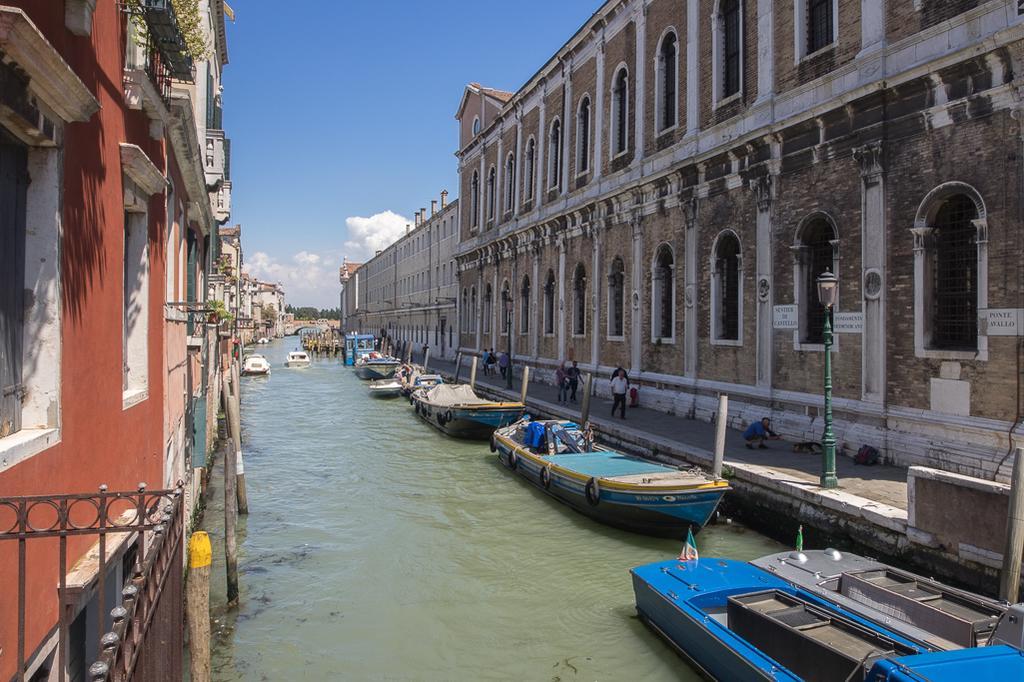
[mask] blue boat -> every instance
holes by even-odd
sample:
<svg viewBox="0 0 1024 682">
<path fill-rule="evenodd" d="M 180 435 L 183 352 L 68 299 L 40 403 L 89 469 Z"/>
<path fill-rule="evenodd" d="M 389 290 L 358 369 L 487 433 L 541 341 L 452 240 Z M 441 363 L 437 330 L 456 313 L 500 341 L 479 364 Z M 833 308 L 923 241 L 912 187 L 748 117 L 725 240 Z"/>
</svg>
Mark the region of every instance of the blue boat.
<svg viewBox="0 0 1024 682">
<path fill-rule="evenodd" d="M 375 351 L 375 337 L 371 334 L 362 334 L 350 333 L 345 335 L 344 356 L 344 364 L 348 366 L 355 366 L 359 359 L 367 356 Z"/>
<path fill-rule="evenodd" d="M 747 563 L 724 559 L 706 558 L 689 561 L 663 561 L 631 569 L 638 616 L 709 678 L 732 682 L 780 680 L 819 682 L 861 682 L 878 660 L 926 653 L 927 649 Z"/>
<path fill-rule="evenodd" d="M 447 435 L 457 438 L 479 440 L 487 440 L 496 429 L 513 423 L 521 418 L 525 411 L 525 405 L 520 402 L 494 402 L 478 397 L 469 385 L 454 385 L 442 384 L 429 388 L 422 388 L 413 392 L 410 399 L 415 411 L 422 419 Z"/>
<path fill-rule="evenodd" d="M 866 679 L 870 682 L 962 682 L 966 680 L 986 680 L 1001 681 L 1024 680 L 1024 651 L 1009 646 L 1002 645 L 980 648 L 972 648 L 923 654 L 890 659 L 877 662 Z"/>
<path fill-rule="evenodd" d="M 633 532 L 680 539 L 692 528 L 699 529 L 707 522 L 730 487 L 726 481 L 713 479 L 697 469 L 684 470 L 628 455 L 594 444 L 592 436 L 586 437 L 575 423 L 559 420 L 524 420 L 495 432 L 490 447 L 506 466 L 545 492 L 574 509 L 603 523 Z"/>
<path fill-rule="evenodd" d="M 355 366 L 356 373 L 359 378 L 366 380 L 378 380 L 392 378 L 401 365 L 401 361 L 396 358 L 381 355 L 378 353 L 374 352 L 358 359 Z"/>
</svg>

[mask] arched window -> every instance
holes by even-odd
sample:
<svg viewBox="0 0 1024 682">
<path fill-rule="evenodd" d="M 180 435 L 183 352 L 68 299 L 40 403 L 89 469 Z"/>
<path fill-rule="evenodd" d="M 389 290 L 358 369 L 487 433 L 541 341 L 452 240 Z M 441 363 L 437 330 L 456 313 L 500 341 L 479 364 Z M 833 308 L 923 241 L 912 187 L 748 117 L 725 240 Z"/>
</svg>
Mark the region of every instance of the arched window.
<svg viewBox="0 0 1024 682">
<path fill-rule="evenodd" d="M 933 218 L 932 248 L 930 256 L 932 273 L 931 330 L 930 346 L 935 349 L 972 351 L 977 349 L 978 269 L 977 227 L 973 224 L 979 215 L 974 200 L 963 194 L 956 194 L 944 200 Z"/>
<path fill-rule="evenodd" d="M 586 332 L 586 272 L 583 264 L 577 264 L 573 276 L 573 307 L 572 332 L 574 336 L 583 336 Z"/>
<path fill-rule="evenodd" d="M 562 133 L 560 121 L 557 118 L 552 122 L 549 141 L 549 179 L 548 183 L 549 189 L 561 188 L 561 180 L 562 158 L 561 154 L 562 142 Z"/>
<path fill-rule="evenodd" d="M 807 28 L 806 32 L 807 40 L 807 54 L 811 54 L 833 43 L 834 39 L 834 0 L 805 0 L 807 4 Z"/>
<path fill-rule="evenodd" d="M 584 173 L 589 170 L 590 154 L 590 127 L 591 111 L 590 98 L 586 95 L 580 102 L 577 117 L 577 148 L 576 169 L 577 173 Z"/>
<path fill-rule="evenodd" d="M 474 118 L 472 125 L 472 129 L 473 135 L 478 135 L 481 130 L 481 121 L 478 116 Z"/>
<path fill-rule="evenodd" d="M 520 293 L 520 334 L 527 334 L 529 331 L 530 321 L 531 287 L 529 276 L 524 276 L 522 281 Z"/>
<path fill-rule="evenodd" d="M 493 291 L 492 287 L 489 283 L 486 287 L 483 302 L 483 333 L 486 334 L 490 333 L 491 329 L 491 323 L 493 311 Z"/>
<path fill-rule="evenodd" d="M 721 86 L 721 98 L 724 99 L 740 92 L 742 75 L 742 12 L 740 0 L 720 0 L 717 30 L 720 47 L 719 65 L 721 70 L 720 82 Z"/>
<path fill-rule="evenodd" d="M 616 74 L 613 87 L 612 126 L 613 143 L 612 147 L 614 155 L 625 153 L 628 147 L 627 127 L 629 110 L 629 99 L 628 76 L 626 68 L 622 67 Z"/>
<path fill-rule="evenodd" d="M 662 40 L 658 61 L 659 79 L 658 77 L 660 114 L 659 121 L 659 130 L 667 130 L 677 125 L 677 74 L 678 64 L 677 41 L 675 33 L 670 31 Z"/>
<path fill-rule="evenodd" d="M 480 179 L 478 170 L 474 170 L 472 177 L 470 194 L 471 214 L 471 223 L 472 227 L 478 227 L 479 223 L 480 205 L 479 201 L 480 197 Z"/>
<path fill-rule="evenodd" d="M 544 328 L 544 334 L 550 335 L 554 333 L 555 298 L 556 292 L 556 279 L 553 270 L 549 269 L 544 287 L 544 318 L 543 322 Z"/>
<path fill-rule="evenodd" d="M 468 306 L 469 302 L 468 297 L 468 292 L 466 288 L 463 288 L 462 292 L 461 301 L 460 330 L 461 333 L 468 333 Z"/>
<path fill-rule="evenodd" d="M 621 257 L 616 256 L 613 260 L 608 275 L 608 337 L 622 337 L 624 333 L 624 298 L 625 294 L 624 281 L 624 263 Z"/>
<path fill-rule="evenodd" d="M 501 321 L 501 331 L 502 335 L 507 335 L 511 332 L 512 324 L 512 297 L 510 283 L 506 280 L 502 285 L 499 314 Z"/>
<path fill-rule="evenodd" d="M 525 200 L 531 200 L 533 197 L 536 178 L 535 174 L 536 142 L 532 137 L 528 140 L 526 149 L 524 191 Z"/>
<path fill-rule="evenodd" d="M 496 176 L 496 170 L 494 166 L 491 166 L 488 173 L 487 182 L 487 216 L 488 220 L 493 220 L 495 216 L 495 210 L 496 200 L 495 196 L 496 190 L 495 184 Z"/>
<path fill-rule="evenodd" d="M 740 337 L 741 295 L 741 270 L 740 243 L 735 234 L 730 231 L 720 235 L 715 246 L 712 267 L 712 338 L 717 341 L 738 341 Z"/>
<path fill-rule="evenodd" d="M 476 333 L 478 326 L 478 316 L 477 305 L 478 299 L 476 285 L 471 288 L 471 302 L 469 315 L 471 315 L 472 325 L 469 332 Z"/>
<path fill-rule="evenodd" d="M 675 272 L 673 251 L 668 244 L 663 244 L 657 249 L 652 272 L 652 329 L 654 338 L 664 340 L 674 340 L 675 309 L 674 308 Z"/>
<path fill-rule="evenodd" d="M 515 157 L 513 153 L 509 153 L 506 159 L 504 190 L 505 195 L 504 208 L 506 212 L 512 211 L 514 204 L 514 197 L 516 182 L 516 174 Z"/>
<path fill-rule="evenodd" d="M 830 221 L 820 214 L 806 222 L 801 232 L 799 249 L 802 272 L 799 272 L 802 291 L 798 302 L 803 313 L 801 317 L 801 338 L 803 343 L 814 344 L 823 344 L 825 310 L 817 296 L 817 277 L 827 270 L 835 273 L 835 256 L 838 236 Z"/>
</svg>

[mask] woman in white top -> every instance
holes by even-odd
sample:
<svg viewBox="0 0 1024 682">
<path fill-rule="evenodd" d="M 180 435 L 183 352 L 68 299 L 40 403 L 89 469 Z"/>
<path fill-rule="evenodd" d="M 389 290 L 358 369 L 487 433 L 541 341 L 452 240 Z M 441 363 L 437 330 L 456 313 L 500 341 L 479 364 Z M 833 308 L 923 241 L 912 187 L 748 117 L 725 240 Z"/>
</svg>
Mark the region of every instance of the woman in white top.
<svg viewBox="0 0 1024 682">
<path fill-rule="evenodd" d="M 612 415 L 613 417 L 617 408 L 620 410 L 620 417 L 625 420 L 626 392 L 627 394 L 628 382 L 622 369 L 616 372 L 611 381 L 611 389 L 613 397 Z"/>
</svg>

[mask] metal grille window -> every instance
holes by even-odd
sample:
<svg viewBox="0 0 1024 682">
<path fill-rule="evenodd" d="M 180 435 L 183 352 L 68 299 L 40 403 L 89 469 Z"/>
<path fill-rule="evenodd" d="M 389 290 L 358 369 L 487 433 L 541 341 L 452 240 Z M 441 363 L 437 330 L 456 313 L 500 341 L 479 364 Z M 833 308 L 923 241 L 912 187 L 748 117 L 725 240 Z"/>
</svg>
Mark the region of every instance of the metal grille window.
<svg viewBox="0 0 1024 682">
<path fill-rule="evenodd" d="M 808 0 L 807 35 L 807 53 L 811 54 L 831 44 L 834 40 L 833 24 L 834 18 L 833 0 Z"/>
<path fill-rule="evenodd" d="M 27 151 L 23 145 L 0 133 L 0 438 L 21 430 L 23 387 L 23 358 L 26 227 L 26 207 L 28 180 L 27 169 Z"/>
<path fill-rule="evenodd" d="M 586 278 L 585 269 L 581 263 L 575 267 L 573 282 L 573 335 L 584 335 L 586 332 Z"/>
<path fill-rule="evenodd" d="M 723 81 L 723 98 L 728 97 L 740 91 L 741 69 L 741 58 L 740 7 L 739 0 L 725 0 L 722 6 L 723 38 Z"/>
<path fill-rule="evenodd" d="M 673 299 L 674 285 L 674 258 L 671 250 L 667 245 L 663 245 L 658 249 L 653 276 L 654 293 L 653 300 L 655 308 L 655 337 L 665 339 L 674 338 L 674 303 Z"/>
<path fill-rule="evenodd" d="M 590 97 L 586 97 L 581 101 L 578 116 L 577 149 L 577 173 L 583 173 L 589 170 L 589 154 L 590 142 L 589 138 L 590 128 Z"/>
<path fill-rule="evenodd" d="M 807 226 L 804 233 L 803 244 L 806 248 L 805 257 L 804 280 L 805 294 L 804 343 L 819 344 L 823 343 L 823 331 L 826 311 L 818 299 L 817 290 L 817 278 L 826 270 L 833 271 L 834 261 L 834 247 L 832 243 L 836 238 L 834 230 L 828 222 L 822 219 L 818 219 Z"/>
<path fill-rule="evenodd" d="M 677 41 L 674 33 L 669 33 L 663 40 L 660 52 L 661 80 L 661 92 L 662 96 L 661 107 L 661 129 L 667 129 L 676 125 L 677 83 L 676 65 L 677 61 Z"/>
<path fill-rule="evenodd" d="M 477 227 L 479 223 L 479 199 L 480 181 L 478 172 L 474 170 L 471 183 L 471 219 L 473 227 Z"/>
<path fill-rule="evenodd" d="M 495 185 L 496 175 L 496 169 L 492 166 L 489 171 L 487 181 L 487 215 L 489 220 L 492 220 L 495 216 L 495 195 L 496 189 Z"/>
<path fill-rule="evenodd" d="M 948 350 L 975 350 L 977 346 L 977 232 L 972 220 L 978 216 L 973 201 L 965 195 L 957 195 L 946 200 L 936 215 L 934 235 L 932 342 L 933 347 Z"/>
<path fill-rule="evenodd" d="M 616 154 L 626 152 L 627 146 L 628 88 L 628 77 L 625 69 L 621 69 L 616 76 L 614 90 L 614 96 L 615 142 L 614 149 Z"/>
<path fill-rule="evenodd" d="M 504 187 L 505 196 L 504 207 L 506 212 L 512 210 L 514 205 L 514 192 L 516 175 L 515 158 L 514 154 L 509 154 L 506 161 L 506 166 L 505 189 Z"/>
<path fill-rule="evenodd" d="M 561 154 L 562 138 L 560 121 L 556 120 L 552 123 L 550 139 L 550 156 L 549 179 L 549 188 L 560 188 L 561 170 L 562 161 Z"/>
<path fill-rule="evenodd" d="M 520 301 L 521 310 L 520 323 L 520 330 L 522 334 L 528 333 L 530 324 L 529 314 L 530 306 L 531 286 L 529 277 L 524 277 L 522 283 Z"/>
<path fill-rule="evenodd" d="M 717 338 L 724 340 L 738 340 L 739 334 L 740 280 L 739 276 L 740 244 L 734 235 L 725 235 L 719 241 L 716 253 L 716 275 L 718 279 L 718 303 Z"/>
<path fill-rule="evenodd" d="M 554 319 L 555 277 L 553 271 L 549 270 L 546 283 L 544 287 L 544 334 L 554 334 Z"/>
<path fill-rule="evenodd" d="M 525 197 L 527 200 L 532 199 L 534 190 L 535 180 L 535 160 L 536 152 L 535 148 L 536 144 L 534 139 L 530 139 L 527 146 L 526 159 L 525 188 Z"/>
<path fill-rule="evenodd" d="M 501 308 L 500 313 L 502 320 L 502 334 L 507 335 L 511 332 L 512 322 L 512 300 L 510 287 L 507 281 L 503 287 L 501 294 Z"/>
<path fill-rule="evenodd" d="M 609 318 L 608 335 L 614 337 L 621 337 L 624 333 L 624 265 L 621 258 L 616 257 L 613 261 L 608 278 L 609 282 Z"/>
</svg>

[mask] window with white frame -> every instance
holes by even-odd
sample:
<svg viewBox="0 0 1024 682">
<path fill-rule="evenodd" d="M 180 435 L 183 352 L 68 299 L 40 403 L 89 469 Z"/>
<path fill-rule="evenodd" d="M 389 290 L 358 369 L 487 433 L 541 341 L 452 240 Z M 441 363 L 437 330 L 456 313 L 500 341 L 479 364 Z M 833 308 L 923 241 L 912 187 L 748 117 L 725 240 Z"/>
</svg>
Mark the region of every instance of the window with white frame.
<svg viewBox="0 0 1024 682">
<path fill-rule="evenodd" d="M 626 153 L 628 146 L 629 87 L 628 78 L 628 71 L 624 65 L 618 69 L 613 80 L 612 97 L 612 119 L 611 123 L 612 143 L 611 147 L 613 156 Z"/>
<path fill-rule="evenodd" d="M 802 344 L 818 345 L 823 343 L 824 325 L 826 313 L 817 296 L 817 278 L 826 270 L 835 273 L 838 262 L 838 232 L 831 218 L 819 212 L 805 220 L 798 232 L 797 244 L 794 248 L 795 262 L 794 284 L 797 288 L 796 297 L 799 313 L 799 339 Z"/>
<path fill-rule="evenodd" d="M 573 276 L 573 303 L 572 332 L 574 336 L 582 336 L 586 334 L 586 300 L 587 302 L 586 289 L 587 281 L 585 268 L 581 262 L 575 268 Z"/>
<path fill-rule="evenodd" d="M 577 114 L 576 149 L 576 170 L 577 174 L 582 174 L 588 172 L 590 165 L 590 141 L 591 119 L 591 105 L 589 96 L 585 96 L 580 100 Z"/>
<path fill-rule="evenodd" d="M 471 226 L 475 228 L 479 226 L 479 209 L 480 183 L 479 172 L 475 169 L 472 175 L 470 195 Z"/>
<path fill-rule="evenodd" d="M 527 142 L 525 164 L 524 196 L 525 200 L 531 200 L 533 196 L 536 178 L 535 174 L 536 154 L 536 140 L 531 136 Z"/>
<path fill-rule="evenodd" d="M 501 335 L 506 336 L 510 334 L 512 327 L 512 299 L 510 283 L 507 280 L 502 283 L 501 298 L 501 303 L 499 313 L 501 317 Z"/>
<path fill-rule="evenodd" d="M 838 31 L 838 0 L 794 0 L 794 27 L 795 53 L 797 61 L 834 45 Z"/>
<path fill-rule="evenodd" d="M 486 334 L 490 333 L 491 329 L 491 320 L 493 312 L 493 291 L 492 287 L 489 283 L 486 287 L 483 302 L 483 333 Z"/>
<path fill-rule="evenodd" d="M 494 166 L 491 166 L 488 172 L 487 181 L 487 218 L 489 221 L 494 219 L 496 207 L 496 189 L 495 185 L 496 181 L 496 170 Z"/>
<path fill-rule="evenodd" d="M 148 229 L 146 213 L 130 212 L 126 210 L 124 214 L 123 251 L 122 273 L 123 277 L 123 305 L 122 309 L 123 337 L 123 389 L 124 393 L 142 393 L 148 389 L 148 304 L 149 278 Z"/>
<path fill-rule="evenodd" d="M 657 248 L 652 269 L 652 336 L 655 340 L 670 341 L 674 340 L 675 318 L 675 272 L 674 255 L 671 246 L 663 243 Z"/>
<path fill-rule="evenodd" d="M 715 56 L 713 67 L 713 94 L 715 103 L 729 99 L 740 94 L 742 88 L 743 56 L 743 26 L 744 18 L 741 0 L 718 0 L 713 25 L 713 49 Z"/>
<path fill-rule="evenodd" d="M 479 116 L 473 118 L 472 129 L 473 135 L 478 135 L 481 130 L 481 120 Z"/>
<path fill-rule="evenodd" d="M 987 307 L 987 212 L 984 201 L 974 188 L 962 182 L 949 182 L 930 192 L 919 209 L 914 230 L 915 310 L 915 345 L 919 355 L 942 357 L 987 359 L 987 337 L 981 334 L 978 323 L 979 312 Z"/>
<path fill-rule="evenodd" d="M 607 335 L 612 338 L 620 338 L 624 336 L 625 281 L 624 264 L 622 257 L 616 256 L 612 261 L 608 275 L 608 324 Z"/>
<path fill-rule="evenodd" d="M 560 189 L 561 185 L 562 163 L 562 133 L 561 122 L 556 117 L 551 125 L 549 137 L 548 185 L 549 189 Z"/>
<path fill-rule="evenodd" d="M 26 223 L 26 207 L 29 183 L 28 166 L 28 150 L 24 144 L 0 131 L 0 193 L 3 199 L 4 209 L 0 214 L 0 390 L 0 439 L 22 430 L 22 403 L 27 390 L 24 383 L 25 335 L 24 310 L 26 279 L 26 242 L 29 238 Z"/>
<path fill-rule="evenodd" d="M 720 342 L 738 342 L 741 338 L 742 314 L 742 263 L 740 243 L 736 234 L 730 230 L 720 234 L 714 246 L 711 266 L 712 330 L 712 340 Z"/>
<path fill-rule="evenodd" d="M 545 335 L 554 335 L 554 330 L 555 303 L 556 289 L 556 279 L 553 270 L 549 269 L 544 286 L 543 327 Z"/>
<path fill-rule="evenodd" d="M 507 156 L 505 166 L 504 191 L 504 208 L 506 212 L 512 211 L 514 207 L 514 198 L 516 182 L 516 174 L 515 155 L 511 151 Z"/>
<path fill-rule="evenodd" d="M 471 287 L 470 299 L 470 306 L 469 313 L 471 321 L 471 326 L 469 330 L 472 333 L 476 333 L 478 327 L 477 290 L 475 285 Z"/>
<path fill-rule="evenodd" d="M 658 51 L 657 70 L 658 131 L 662 132 L 675 127 L 678 122 L 678 42 L 675 32 L 670 30 L 663 37 Z"/>
<path fill-rule="evenodd" d="M 519 328 L 521 334 L 527 334 L 530 330 L 531 281 L 528 276 L 524 276 L 521 284 L 520 293 L 520 323 Z"/>
</svg>

